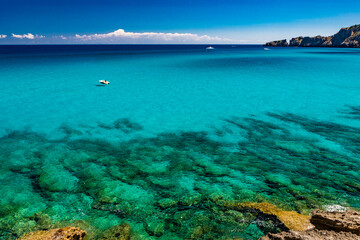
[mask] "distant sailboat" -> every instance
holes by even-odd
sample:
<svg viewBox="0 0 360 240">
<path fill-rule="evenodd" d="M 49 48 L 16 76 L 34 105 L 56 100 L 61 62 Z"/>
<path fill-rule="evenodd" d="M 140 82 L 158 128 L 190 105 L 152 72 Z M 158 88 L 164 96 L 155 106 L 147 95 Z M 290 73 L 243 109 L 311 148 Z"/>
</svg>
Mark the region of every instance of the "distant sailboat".
<svg viewBox="0 0 360 240">
<path fill-rule="evenodd" d="M 205 49 L 207 50 L 213 50 L 216 49 L 211 46 L 210 46 Z"/>
</svg>

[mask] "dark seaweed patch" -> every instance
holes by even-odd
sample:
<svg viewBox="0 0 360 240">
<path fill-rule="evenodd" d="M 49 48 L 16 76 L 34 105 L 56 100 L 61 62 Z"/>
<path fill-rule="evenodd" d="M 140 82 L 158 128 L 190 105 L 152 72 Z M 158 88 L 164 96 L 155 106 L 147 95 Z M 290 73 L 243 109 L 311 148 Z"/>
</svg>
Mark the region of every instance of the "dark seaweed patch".
<svg viewBox="0 0 360 240">
<path fill-rule="evenodd" d="M 360 106 L 345 106 L 348 107 L 344 110 L 340 111 L 340 113 L 344 114 L 344 117 L 347 118 L 351 119 L 360 120 Z"/>
<path fill-rule="evenodd" d="M 114 129 L 119 130 L 126 134 L 132 133 L 134 132 L 143 130 L 143 126 L 135 122 L 133 122 L 126 118 L 120 118 L 116 120 L 111 124 L 107 124 L 102 122 L 98 122 L 98 126 L 101 128 L 108 130 Z"/>
</svg>

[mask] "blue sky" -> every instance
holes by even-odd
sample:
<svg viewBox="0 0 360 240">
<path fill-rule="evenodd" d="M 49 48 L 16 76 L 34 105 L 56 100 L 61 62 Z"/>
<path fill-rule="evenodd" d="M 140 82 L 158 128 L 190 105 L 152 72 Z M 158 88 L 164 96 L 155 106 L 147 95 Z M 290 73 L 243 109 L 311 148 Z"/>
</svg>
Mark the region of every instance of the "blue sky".
<svg viewBox="0 0 360 240">
<path fill-rule="evenodd" d="M 155 0 L 148 1 L 140 0 L 0 0 L 0 44 L 15 43 L 137 43 L 200 43 L 204 42 L 223 43 L 262 43 L 269 40 L 294 37 L 300 35 L 330 35 L 335 33 L 342 27 L 360 23 L 360 0 L 350 0 L 337 1 L 329 0 L 305 0 L 301 1 L 269 0 Z"/>
</svg>

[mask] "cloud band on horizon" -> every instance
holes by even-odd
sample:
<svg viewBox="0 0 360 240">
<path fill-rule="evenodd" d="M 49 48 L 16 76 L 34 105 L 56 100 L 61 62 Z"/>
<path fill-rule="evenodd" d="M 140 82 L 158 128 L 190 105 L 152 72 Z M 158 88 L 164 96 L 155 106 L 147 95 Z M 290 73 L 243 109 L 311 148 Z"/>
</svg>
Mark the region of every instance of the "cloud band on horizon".
<svg viewBox="0 0 360 240">
<path fill-rule="evenodd" d="M 123 29 L 119 29 L 110 33 L 100 34 L 93 34 L 85 35 L 87 34 L 82 35 L 76 34 L 75 38 L 83 41 L 100 40 L 114 41 L 119 40 L 150 40 L 154 41 L 175 42 L 217 42 L 232 41 L 229 39 L 217 37 L 213 37 L 206 35 L 201 35 L 189 33 L 174 33 L 152 32 L 127 32 Z"/>
<path fill-rule="evenodd" d="M 12 33 L 12 37 L 14 38 L 23 39 L 34 39 L 45 38 L 45 36 L 41 35 L 36 35 L 38 34 L 34 35 L 30 33 L 21 35 L 20 35 Z"/>
</svg>

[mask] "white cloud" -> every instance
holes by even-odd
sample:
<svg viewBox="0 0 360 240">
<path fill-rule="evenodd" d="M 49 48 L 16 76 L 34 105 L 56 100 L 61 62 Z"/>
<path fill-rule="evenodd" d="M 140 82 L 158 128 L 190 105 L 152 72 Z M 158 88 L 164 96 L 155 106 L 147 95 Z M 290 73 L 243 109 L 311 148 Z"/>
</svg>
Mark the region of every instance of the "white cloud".
<svg viewBox="0 0 360 240">
<path fill-rule="evenodd" d="M 0 34 L 0 39 L 3 39 L 7 37 L 7 35 L 4 35 Z"/>
<path fill-rule="evenodd" d="M 148 40 L 170 42 L 209 42 L 230 41 L 230 39 L 226 39 L 218 37 L 213 37 L 206 35 L 201 35 L 189 33 L 173 33 L 151 32 L 126 32 L 122 29 L 115 30 L 117 31 L 104 34 L 97 34 L 83 35 L 75 34 L 75 38 L 85 41 L 94 40 L 111 40 L 109 41 L 118 40 Z"/>
<path fill-rule="evenodd" d="M 34 35 L 30 33 L 21 35 L 13 34 L 12 32 L 12 36 L 13 38 L 24 39 L 34 39 L 45 38 L 45 36 L 41 35 Z"/>
<path fill-rule="evenodd" d="M 34 35 L 30 33 L 21 35 L 13 34 L 12 32 L 12 37 L 15 38 L 23 39 L 25 38 L 30 39 L 34 39 L 35 37 Z"/>
<path fill-rule="evenodd" d="M 66 40 L 68 38 L 62 35 L 59 35 L 59 39 L 60 38 L 64 40 Z"/>
</svg>

